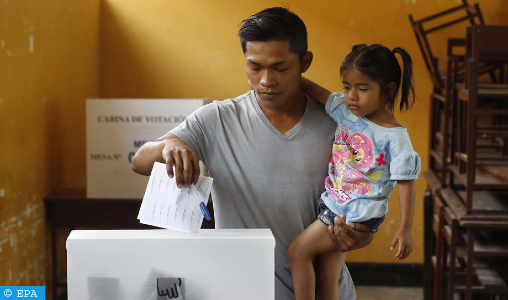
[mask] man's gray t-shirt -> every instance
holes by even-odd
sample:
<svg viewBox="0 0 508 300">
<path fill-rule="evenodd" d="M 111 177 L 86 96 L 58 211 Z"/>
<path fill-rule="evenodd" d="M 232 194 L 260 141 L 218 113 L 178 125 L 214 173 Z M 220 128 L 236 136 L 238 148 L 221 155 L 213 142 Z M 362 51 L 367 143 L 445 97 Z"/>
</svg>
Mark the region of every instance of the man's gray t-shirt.
<svg viewBox="0 0 508 300">
<path fill-rule="evenodd" d="M 323 106 L 308 96 L 305 112 L 301 120 L 290 130 L 283 135 L 270 123 L 257 102 L 255 92 L 251 91 L 236 98 L 223 101 L 215 101 L 198 109 L 176 128 L 170 131 L 197 152 L 199 157 L 208 168 L 211 176 L 214 180 L 212 191 L 216 228 L 270 228 L 276 240 L 275 259 L 276 276 L 275 289 L 275 300 L 295 300 L 291 271 L 286 254 L 287 249 L 292 240 L 316 219 L 317 201 L 324 190 L 324 186 L 336 124 L 326 113 Z M 341 300 L 356 299 L 356 293 L 348 269 L 344 267 L 340 284 Z"/>
</svg>

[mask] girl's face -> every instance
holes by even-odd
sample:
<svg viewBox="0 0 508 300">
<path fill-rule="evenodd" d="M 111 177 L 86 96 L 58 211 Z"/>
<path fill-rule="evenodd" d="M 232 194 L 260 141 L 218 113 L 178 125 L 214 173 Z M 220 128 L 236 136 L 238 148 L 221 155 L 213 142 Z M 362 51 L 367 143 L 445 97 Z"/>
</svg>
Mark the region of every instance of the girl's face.
<svg viewBox="0 0 508 300">
<path fill-rule="evenodd" d="M 346 105 L 351 112 L 357 116 L 364 116 L 371 119 L 384 114 L 388 111 L 387 106 L 387 102 L 388 98 L 381 93 L 380 85 L 369 77 L 354 68 L 344 71 L 342 78 L 343 86 L 343 91 Z"/>
</svg>

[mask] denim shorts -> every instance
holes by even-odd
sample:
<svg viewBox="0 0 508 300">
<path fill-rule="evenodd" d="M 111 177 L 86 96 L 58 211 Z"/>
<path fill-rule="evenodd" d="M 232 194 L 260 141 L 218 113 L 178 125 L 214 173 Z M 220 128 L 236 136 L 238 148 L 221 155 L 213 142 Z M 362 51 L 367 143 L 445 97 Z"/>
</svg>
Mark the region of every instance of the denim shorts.
<svg viewBox="0 0 508 300">
<path fill-rule="evenodd" d="M 320 198 L 318 202 L 318 214 L 317 218 L 322 221 L 325 225 L 330 226 L 328 225 L 333 225 L 334 221 L 334 219 L 337 215 L 327 207 L 323 200 Z M 384 216 L 377 218 L 373 218 L 366 221 L 360 222 L 359 223 L 368 225 L 370 229 L 371 233 L 375 233 L 378 231 L 379 227 L 384 220 L 386 216 Z"/>
</svg>

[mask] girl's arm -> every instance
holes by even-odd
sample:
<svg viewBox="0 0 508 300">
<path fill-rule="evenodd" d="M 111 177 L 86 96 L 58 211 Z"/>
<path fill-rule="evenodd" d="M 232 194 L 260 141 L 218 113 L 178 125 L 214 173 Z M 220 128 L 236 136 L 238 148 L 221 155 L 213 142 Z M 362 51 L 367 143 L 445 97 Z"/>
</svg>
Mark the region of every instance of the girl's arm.
<svg viewBox="0 0 508 300">
<path fill-rule="evenodd" d="M 301 84 L 301 88 L 304 92 L 324 105 L 325 105 L 328 99 L 331 94 L 331 92 L 323 87 L 306 78 L 302 77 Z"/>
<path fill-rule="evenodd" d="M 393 250 L 397 244 L 399 245 L 397 254 L 395 256 L 396 259 L 405 259 L 412 251 L 412 247 L 411 230 L 413 222 L 415 199 L 415 185 L 414 180 L 401 180 L 396 183 L 399 187 L 400 218 L 400 225 L 392 241 L 390 250 Z"/>
</svg>

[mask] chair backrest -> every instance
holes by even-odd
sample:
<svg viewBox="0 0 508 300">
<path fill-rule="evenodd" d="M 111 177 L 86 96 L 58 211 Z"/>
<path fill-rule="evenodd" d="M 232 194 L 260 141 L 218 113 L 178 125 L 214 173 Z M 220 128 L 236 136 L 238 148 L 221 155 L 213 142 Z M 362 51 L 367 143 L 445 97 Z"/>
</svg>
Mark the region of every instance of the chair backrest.
<svg viewBox="0 0 508 300">
<path fill-rule="evenodd" d="M 468 4 L 467 0 L 462 0 L 462 4 L 452 8 L 416 21 L 410 13 L 409 18 L 420 49 L 424 58 L 425 64 L 428 70 L 435 88 L 440 89 L 444 89 L 444 84 L 439 71 L 437 58 L 434 56 L 426 35 L 431 33 L 468 20 L 471 25 L 484 24 L 484 20 L 478 4 L 471 6 Z M 462 12 L 463 14 L 454 19 L 450 20 L 448 16 L 457 12 Z M 426 28 L 425 24 L 431 21 L 434 27 Z M 437 21 L 445 17 L 444 21 L 440 23 Z"/>
<path fill-rule="evenodd" d="M 477 25 L 472 27 L 472 50 L 471 56 L 475 61 L 480 62 L 504 63 L 508 62 L 508 26 Z"/>
</svg>

